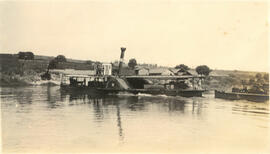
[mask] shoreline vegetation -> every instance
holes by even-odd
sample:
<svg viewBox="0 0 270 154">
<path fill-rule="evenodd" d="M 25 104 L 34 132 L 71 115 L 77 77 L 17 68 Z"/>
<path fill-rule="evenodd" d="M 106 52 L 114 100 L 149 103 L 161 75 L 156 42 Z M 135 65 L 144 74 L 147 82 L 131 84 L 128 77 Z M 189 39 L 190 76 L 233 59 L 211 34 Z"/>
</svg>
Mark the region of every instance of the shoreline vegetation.
<svg viewBox="0 0 270 154">
<path fill-rule="evenodd" d="M 48 85 L 60 85 L 60 73 L 51 73 L 51 80 L 42 80 L 40 76 L 51 69 L 63 69 L 86 70 L 93 70 L 96 64 L 100 64 L 101 62 L 89 60 L 85 61 L 82 60 L 66 59 L 63 55 L 55 57 L 43 56 L 37 55 L 33 55 L 29 52 L 25 56 L 23 52 L 19 52 L 18 54 L 0 54 L 0 87 L 25 86 Z M 259 80 L 263 80 L 264 83 L 269 82 L 269 74 L 266 72 L 253 72 L 243 71 L 233 70 L 235 71 L 227 70 L 211 70 L 210 74 L 206 76 L 206 77 L 202 85 L 204 89 L 211 90 L 223 90 L 225 91 L 230 89 L 233 87 L 241 87 L 243 83 L 247 84 L 251 84 L 259 78 Z M 134 65 L 129 62 L 128 64 L 124 64 L 123 70 L 121 72 L 125 75 L 135 75 Z M 133 64 L 135 60 L 137 66 L 142 67 L 148 66 L 155 68 L 160 68 L 155 64 L 137 64 L 136 60 L 132 59 Z M 118 68 L 117 61 L 112 62 L 113 66 L 113 71 Z M 193 75 L 197 75 L 195 69 L 188 69 Z M 53 61 L 56 59 L 58 62 Z M 180 66 L 179 64 L 176 68 Z"/>
</svg>

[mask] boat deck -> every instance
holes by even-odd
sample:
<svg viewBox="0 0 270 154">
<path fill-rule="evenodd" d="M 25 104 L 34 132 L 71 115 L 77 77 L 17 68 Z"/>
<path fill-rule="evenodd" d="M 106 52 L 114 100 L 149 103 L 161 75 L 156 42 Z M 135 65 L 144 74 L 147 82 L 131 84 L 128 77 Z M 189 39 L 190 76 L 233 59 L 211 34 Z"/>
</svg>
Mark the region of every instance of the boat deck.
<svg viewBox="0 0 270 154">
<path fill-rule="evenodd" d="M 202 93 L 206 90 L 193 90 L 175 89 L 169 89 L 171 90 L 165 89 L 123 89 L 105 88 L 98 88 L 98 90 L 109 93 L 115 93 L 122 92 L 135 93 L 133 94 L 143 93 L 157 95 L 161 95 L 178 96 L 176 95 L 187 97 L 191 97 L 195 96 L 198 97 L 202 97 Z"/>
<path fill-rule="evenodd" d="M 246 100 L 256 102 L 264 102 L 269 100 L 269 95 L 265 94 L 246 93 L 242 93 L 228 92 L 221 92 L 216 90 L 215 93 L 215 98 L 229 99 L 232 100 Z"/>
</svg>

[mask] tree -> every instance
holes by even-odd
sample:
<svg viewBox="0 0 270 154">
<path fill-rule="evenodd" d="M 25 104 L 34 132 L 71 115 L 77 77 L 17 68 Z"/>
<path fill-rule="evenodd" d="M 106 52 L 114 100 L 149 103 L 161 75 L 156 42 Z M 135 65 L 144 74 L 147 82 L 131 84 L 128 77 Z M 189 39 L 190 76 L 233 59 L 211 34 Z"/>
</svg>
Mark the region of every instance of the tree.
<svg viewBox="0 0 270 154">
<path fill-rule="evenodd" d="M 49 63 L 48 68 L 47 66 L 47 71 L 49 71 L 51 69 L 55 69 L 56 68 L 58 63 L 56 59 L 52 59 Z"/>
<path fill-rule="evenodd" d="M 67 61 L 64 55 L 59 55 L 54 59 L 58 62 L 67 62 Z"/>
<path fill-rule="evenodd" d="M 255 80 L 252 78 L 249 79 L 249 84 L 251 85 L 255 84 Z"/>
<path fill-rule="evenodd" d="M 19 52 L 18 55 L 19 60 L 20 59 L 24 59 L 25 57 L 25 53 L 23 52 Z"/>
<path fill-rule="evenodd" d="M 208 76 L 209 74 L 212 70 L 209 70 L 211 69 L 207 66 L 205 65 L 201 65 L 196 67 L 196 71 L 199 75 L 203 75 Z"/>
<path fill-rule="evenodd" d="M 179 64 L 181 65 L 178 65 L 174 68 L 179 69 L 185 71 L 186 71 L 190 69 L 187 65 L 183 64 Z"/>
<path fill-rule="evenodd" d="M 134 69 L 137 64 L 137 63 L 136 59 L 133 58 L 129 60 L 128 65 L 130 68 Z"/>
<path fill-rule="evenodd" d="M 94 62 L 90 60 L 87 60 L 85 63 L 89 65 L 92 65 Z"/>
<path fill-rule="evenodd" d="M 263 77 L 264 79 L 264 80 L 268 82 L 269 80 L 269 74 L 267 72 L 266 75 L 265 73 Z"/>
<path fill-rule="evenodd" d="M 47 66 L 47 71 L 43 74 L 41 75 L 41 79 L 44 80 L 51 80 L 51 74 L 49 72 L 50 69 L 56 69 L 58 63 L 55 57 L 54 59 L 52 59 L 49 63 L 48 68 Z"/>
<path fill-rule="evenodd" d="M 255 75 L 256 79 L 256 83 L 259 84 L 263 84 L 264 82 L 264 81 L 263 77 L 261 73 L 258 73 Z"/>
<path fill-rule="evenodd" d="M 34 58 L 34 54 L 31 52 L 26 52 L 26 56 L 27 60 L 33 60 Z"/>
<path fill-rule="evenodd" d="M 67 61 L 64 55 L 58 55 L 58 56 L 50 61 L 48 67 L 47 66 L 47 71 L 49 71 L 51 69 L 56 69 L 57 68 L 57 64 L 61 62 L 66 62 Z"/>
<path fill-rule="evenodd" d="M 33 52 L 19 52 L 18 55 L 19 60 L 20 59 L 29 60 L 33 60 L 34 59 L 34 55 Z"/>
<path fill-rule="evenodd" d="M 57 68 L 57 64 L 61 62 L 65 62 L 67 61 L 65 57 L 66 56 L 60 55 L 58 55 L 58 56 L 50 61 L 48 67 L 47 66 L 47 71 L 43 74 L 41 75 L 41 79 L 44 80 L 50 80 L 51 78 L 51 74 L 49 72 L 50 69 L 55 69 Z"/>
<path fill-rule="evenodd" d="M 257 81 L 259 79 L 262 79 L 262 74 L 258 73 L 257 73 L 255 77 L 256 77 Z"/>
</svg>

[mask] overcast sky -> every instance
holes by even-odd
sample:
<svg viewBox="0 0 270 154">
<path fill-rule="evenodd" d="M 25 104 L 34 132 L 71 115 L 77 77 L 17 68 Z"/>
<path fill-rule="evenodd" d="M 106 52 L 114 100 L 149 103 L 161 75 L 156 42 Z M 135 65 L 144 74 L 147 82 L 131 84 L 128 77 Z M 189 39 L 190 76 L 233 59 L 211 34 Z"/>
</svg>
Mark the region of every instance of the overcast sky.
<svg viewBox="0 0 270 154">
<path fill-rule="evenodd" d="M 1 1 L 0 4 L 0 45 L 1 53 L 16 53 L 19 51 L 31 51 L 38 55 L 44 55 L 55 56 L 62 54 L 69 58 L 86 60 L 87 59 L 108 62 L 119 59 L 121 46 L 127 47 L 125 56 L 126 62 L 131 58 L 136 58 L 138 63 L 157 63 L 158 65 L 173 66 L 183 63 L 191 67 L 195 67 L 202 64 L 206 64 L 212 68 L 238 70 L 269 71 L 268 56 L 268 31 L 269 27 L 267 19 L 267 3 L 251 1 L 247 2 L 217 2 L 209 1 L 204 3 L 200 2 L 159 0 L 129 1 L 123 0 L 117 0 L 111 1 L 107 0 L 85 1 L 48 1 L 12 1 Z"/>
</svg>

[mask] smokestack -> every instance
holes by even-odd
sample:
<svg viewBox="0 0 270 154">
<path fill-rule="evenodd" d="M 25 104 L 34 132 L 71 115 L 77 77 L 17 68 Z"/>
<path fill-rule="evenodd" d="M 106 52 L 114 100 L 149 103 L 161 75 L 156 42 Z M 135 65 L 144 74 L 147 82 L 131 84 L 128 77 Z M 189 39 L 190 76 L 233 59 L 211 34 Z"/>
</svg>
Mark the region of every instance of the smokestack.
<svg viewBox="0 0 270 154">
<path fill-rule="evenodd" d="M 120 76 L 121 72 L 122 66 L 124 59 L 124 55 L 126 48 L 122 47 L 121 48 L 121 52 L 119 66 L 119 73 L 118 73 Z"/>
</svg>

